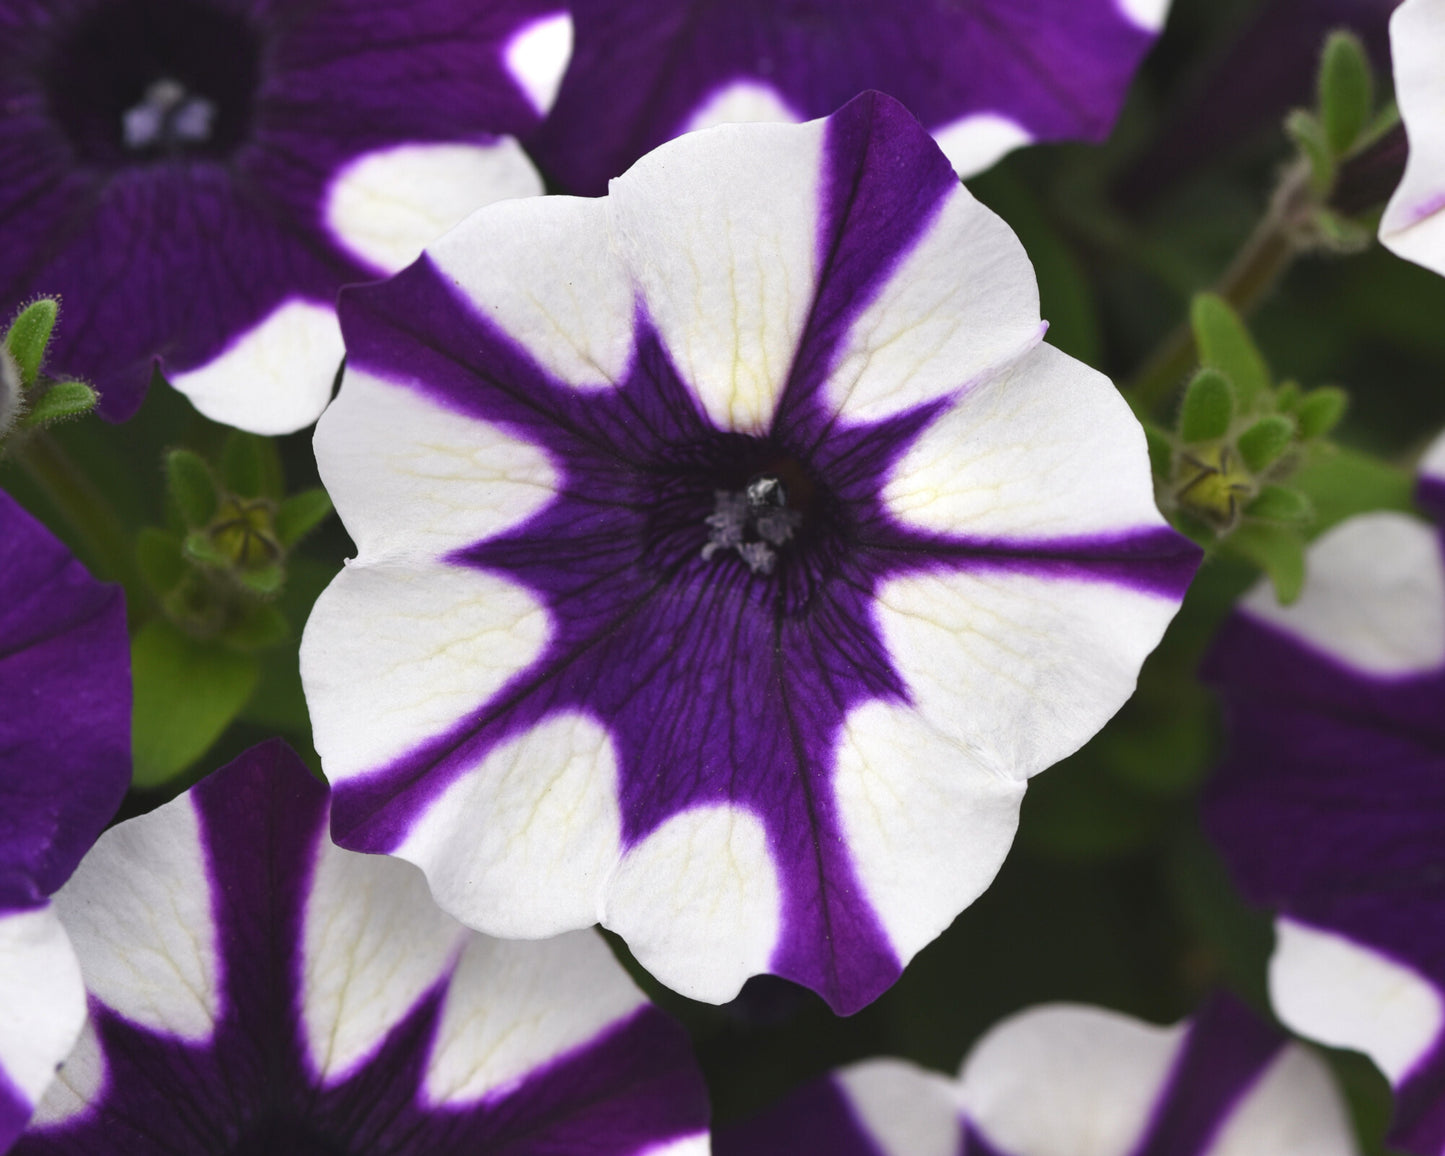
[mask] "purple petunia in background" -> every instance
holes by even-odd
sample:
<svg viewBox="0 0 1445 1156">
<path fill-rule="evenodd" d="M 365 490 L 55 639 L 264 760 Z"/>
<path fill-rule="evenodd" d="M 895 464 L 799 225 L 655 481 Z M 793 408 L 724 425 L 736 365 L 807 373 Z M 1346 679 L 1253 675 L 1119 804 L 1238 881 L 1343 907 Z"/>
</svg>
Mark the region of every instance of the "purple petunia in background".
<svg viewBox="0 0 1445 1156">
<path fill-rule="evenodd" d="M 707 1098 L 683 1029 L 648 1004 L 594 932 L 579 932 L 542 943 L 506 943 L 475 935 L 435 908 L 416 869 L 397 861 L 340 851 L 326 837 L 328 794 L 287 747 L 276 741 L 253 749 L 179 798 L 104 834 L 54 902 L 79 956 L 90 1004 L 90 1022 L 14 1151 L 15 1156 L 221 1152 L 233 1154 L 316 1153 L 379 1156 L 462 1156 L 484 1151 L 525 1156 L 707 1156 Z"/>
<path fill-rule="evenodd" d="M 59 542 L 5 493 L 0 492 L 0 1152 L 17 1134 L 80 1031 L 84 1018 L 84 996 L 74 954 L 47 898 L 64 883 L 119 806 L 130 779 L 130 678 L 124 602 L 120 588 L 96 582 Z"/>
<path fill-rule="evenodd" d="M 1229 996 L 1212 998 L 1194 1018 L 1170 1027 L 1157 1027 L 1105 1009 L 1059 1003 L 1028 1009 L 994 1026 L 973 1048 L 955 1081 L 899 1060 L 869 1060 L 813 1081 L 755 1119 L 719 1129 L 713 1146 L 719 1156 L 1183 1156 L 1353 1156 L 1357 1151 L 1345 1105 L 1324 1063 L 1307 1048 L 1288 1039 Z"/>
<path fill-rule="evenodd" d="M 1245 893 L 1278 911 L 1276 947 L 1270 970 L 1271 998 L 1280 1017 L 1302 1035 L 1369 1053 L 1398 1091 L 1392 1143 L 1422 1156 L 1438 1156 L 1445 1148 L 1445 555 L 1441 528 L 1404 514 L 1382 512 L 1356 516 L 1320 538 L 1308 551 L 1309 579 L 1298 603 L 1281 608 L 1266 587 L 1252 590 L 1221 633 L 1204 672 L 1223 697 L 1230 728 L 1229 753 L 1207 801 L 1206 819 Z M 1422 506 L 1445 516 L 1445 438 L 1425 456 L 1419 491 Z"/>
<path fill-rule="evenodd" d="M 527 143 L 545 172 L 565 191 L 595 196 L 644 153 L 683 132 L 727 121 L 801 121 L 829 114 L 862 90 L 878 89 L 902 101 L 936 137 L 955 167 L 965 176 L 981 171 L 1011 149 L 1033 141 L 1104 138 L 1110 130 L 1136 68 L 1164 22 L 1167 0 L 754 0 L 579 0 L 571 6 L 577 29 L 576 52 L 551 116 Z"/>
<path fill-rule="evenodd" d="M 36 293 L 62 296 L 66 313 L 49 356 L 58 371 L 88 378 L 101 392 L 100 411 L 113 421 L 135 413 L 156 366 L 209 417 L 259 433 L 286 433 L 313 422 L 327 402 L 343 352 L 333 303 L 338 287 L 404 267 L 425 244 L 481 203 L 541 192 L 539 179 L 512 136 L 534 128 L 549 105 L 570 49 L 570 25 L 557 0 L 412 0 L 402 5 L 365 0 L 65 0 L 0 0 L 0 170 L 0 210 L 7 241 L 0 253 L 0 302 L 16 303 Z"/>
<path fill-rule="evenodd" d="M 360 553 L 317 602 L 302 642 L 302 670 L 318 748 L 336 793 L 332 832 L 342 845 L 417 862 L 445 910 L 490 934 L 538 937 L 599 922 L 619 932 L 657 978 L 698 999 L 729 1000 L 749 975 L 771 971 L 812 987 L 844 1013 L 870 1002 L 991 880 L 1011 844 L 1027 779 L 1083 744 L 1131 694 L 1139 666 L 1177 609 L 1200 555 L 1155 510 L 1143 433 L 1109 380 L 1044 344 L 1033 271 L 1009 229 L 969 195 L 933 141 L 895 100 L 873 93 L 810 125 L 731 125 L 680 138 L 641 161 L 601 200 L 537 197 L 478 212 L 398 278 L 342 296 L 349 365 L 339 397 L 317 429 L 318 465 Z"/>
</svg>

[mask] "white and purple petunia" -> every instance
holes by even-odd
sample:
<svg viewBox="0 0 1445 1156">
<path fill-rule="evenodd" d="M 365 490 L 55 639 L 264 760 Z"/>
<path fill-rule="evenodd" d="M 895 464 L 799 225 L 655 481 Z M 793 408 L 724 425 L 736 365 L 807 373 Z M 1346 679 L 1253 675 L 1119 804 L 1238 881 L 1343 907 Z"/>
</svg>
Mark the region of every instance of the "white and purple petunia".
<svg viewBox="0 0 1445 1156">
<path fill-rule="evenodd" d="M 862 90 L 877 89 L 900 99 L 935 136 L 959 172 L 966 176 L 984 170 L 1010 149 L 1035 141 L 1105 138 L 1111 128 L 1136 68 L 1164 22 L 1168 0 L 750 0 L 573 0 L 577 49 L 550 117 L 527 143 L 546 173 L 566 191 L 594 196 L 648 150 L 687 131 L 729 121 L 802 121 L 831 113 Z"/>
<path fill-rule="evenodd" d="M 1279 1017 L 1304 1036 L 1369 1053 L 1397 1090 L 1393 1143 L 1421 1156 L 1445 1153 L 1445 554 L 1441 529 L 1405 514 L 1379 512 L 1352 518 L 1320 538 L 1308 552 L 1309 582 L 1297 604 L 1281 608 L 1264 587 L 1251 591 L 1221 634 L 1205 671 L 1225 701 L 1231 744 L 1205 811 L 1210 828 L 1246 893 L 1277 911 L 1277 942 L 1270 970 L 1271 997 Z M 1421 505 L 1445 516 L 1445 438 L 1426 456 L 1419 490 Z"/>
<path fill-rule="evenodd" d="M 74 954 L 48 899 L 66 880 L 119 806 L 130 779 L 130 670 L 123 598 L 120 588 L 96 582 L 60 542 L 0 490 L 0 1152 L 19 1133 L 84 1022 L 84 994 Z"/>
<path fill-rule="evenodd" d="M 1381 242 L 1400 256 L 1445 275 L 1445 76 L 1438 65 L 1445 54 L 1445 0 L 1405 0 L 1390 19 L 1391 48 L 1397 101 L 1408 138 L 1409 152 L 1404 175 L 1379 224 Z"/>
<path fill-rule="evenodd" d="M 719 1156 L 1355 1156 L 1357 1149 L 1342 1099 L 1324 1063 L 1306 1047 L 1288 1040 L 1231 997 L 1212 998 L 1192 1020 L 1162 1028 L 1099 1008 L 1061 1004 L 1031 1008 L 996 1025 L 974 1047 L 955 1081 L 899 1060 L 872 1060 L 813 1081 L 758 1118 L 718 1130 L 713 1146 Z"/>
<path fill-rule="evenodd" d="M 936 145 L 897 101 L 873 93 L 810 125 L 726 125 L 664 145 L 613 184 L 608 198 L 518 200 L 477 213 L 391 282 L 342 295 L 349 364 L 340 395 L 317 428 L 318 465 L 360 554 L 318 601 L 303 638 L 302 667 L 318 748 L 336 793 L 332 834 L 352 849 L 393 853 L 421 866 L 443 908 L 492 935 L 539 936 L 600 922 L 620 933 L 656 977 L 697 999 L 728 1000 L 749 975 L 771 971 L 810 986 L 844 1012 L 866 1004 L 990 882 L 1011 843 L 1027 778 L 1076 749 L 1116 711 L 1177 607 L 1199 556 L 1154 510 L 1143 434 L 1108 379 L 1044 344 L 1033 273 L 1015 237 L 964 189 Z"/>
<path fill-rule="evenodd" d="M 100 389 L 103 416 L 121 421 L 137 410 L 156 366 L 208 417 L 260 433 L 288 432 L 312 423 L 327 403 L 343 352 L 333 304 L 339 286 L 395 272 L 471 209 L 499 198 L 540 194 L 541 181 L 513 137 L 536 127 L 552 100 L 570 49 L 570 23 L 559 0 L 313 0 L 0 0 L 0 215 L 7 240 L 0 252 L 0 309 L 38 292 L 62 296 L 65 310 L 49 358 L 58 371 L 86 377 Z"/>
<path fill-rule="evenodd" d="M 190 1153 L 248 1156 L 469 1156 L 481 1152 L 522 1156 L 707 1156 L 707 1097 L 683 1029 L 647 1003 L 595 932 L 576 932 L 544 942 L 503 942 L 471 933 L 434 907 L 420 873 L 402 862 L 341 851 L 327 837 L 328 794 L 283 743 L 256 747 L 179 798 L 104 834 L 54 902 L 79 956 L 89 1000 L 89 1023 L 11 1156 Z"/>
</svg>

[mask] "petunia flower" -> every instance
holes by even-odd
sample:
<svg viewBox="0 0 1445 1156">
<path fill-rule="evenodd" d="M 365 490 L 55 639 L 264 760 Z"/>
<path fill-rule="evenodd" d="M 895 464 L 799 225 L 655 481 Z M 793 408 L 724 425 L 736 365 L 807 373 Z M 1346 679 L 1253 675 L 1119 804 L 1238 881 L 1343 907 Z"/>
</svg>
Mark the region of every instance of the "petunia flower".
<svg viewBox="0 0 1445 1156">
<path fill-rule="evenodd" d="M 1440 529 L 1403 514 L 1381 512 L 1354 517 L 1320 538 L 1308 553 L 1309 579 L 1298 603 L 1282 608 L 1262 586 L 1249 593 L 1220 635 L 1205 672 L 1223 697 L 1230 726 L 1230 748 L 1205 812 L 1213 833 L 1247 895 L 1277 911 L 1277 942 L 1270 969 L 1271 998 L 1281 1019 L 1302 1035 L 1369 1054 L 1398 1091 L 1393 1144 L 1424 1156 L 1445 1153 L 1445 560 Z M 1445 444 L 1442 438 L 1427 457 L 1420 497 L 1445 514 Z"/>
<path fill-rule="evenodd" d="M 178 799 L 105 833 L 54 902 L 79 954 L 90 1006 L 88 1027 L 11 1155 L 210 1153 L 351 1156 L 469 1156 L 478 1152 L 546 1156 L 707 1156 L 706 1096 L 682 1029 L 647 1003 L 594 932 L 580 932 L 541 943 L 507 943 L 470 933 L 433 906 L 419 873 L 402 862 L 339 851 L 326 836 L 328 794 L 282 742 L 270 742 L 246 753 Z"/>
<path fill-rule="evenodd" d="M 573 0 L 577 47 L 553 112 L 527 144 L 541 166 L 565 191 L 593 195 L 650 149 L 687 131 L 729 121 L 801 121 L 829 114 L 861 91 L 876 88 L 902 101 L 934 135 L 961 175 L 977 174 L 1012 149 L 1036 140 L 1103 139 L 1110 130 L 1137 66 L 1164 22 L 1170 0 L 909 0 L 733 0 L 725 4 L 693 0 Z"/>
<path fill-rule="evenodd" d="M 63 545 L 0 490 L 0 1152 L 19 1132 L 82 1028 L 85 998 L 74 954 L 47 898 L 64 883 L 120 804 L 130 779 L 130 672 L 123 597 L 120 588 L 95 582 Z"/>
<path fill-rule="evenodd" d="M 1445 118 L 1440 111 L 1445 99 L 1445 80 L 1437 66 L 1445 47 L 1445 3 L 1440 0 L 1405 0 L 1390 18 L 1390 30 L 1396 97 L 1410 146 L 1404 174 L 1381 219 L 1378 233 L 1383 244 L 1400 256 L 1445 275 L 1445 176 Z"/>
<path fill-rule="evenodd" d="M 539 179 L 512 136 L 534 128 L 551 102 L 570 48 L 570 23 L 559 0 L 318 0 L 302 4 L 253 0 L 0 0 L 0 214 L 7 240 L 0 252 L 0 307 L 39 292 L 63 297 L 65 313 L 49 355 L 56 370 L 88 378 L 100 389 L 102 415 L 118 422 L 135 412 L 157 367 L 208 417 L 260 433 L 285 433 L 312 423 L 328 401 L 343 351 L 333 303 L 341 284 L 372 279 L 407 265 L 427 242 L 481 203 L 541 192 Z"/>
<path fill-rule="evenodd" d="M 1354 1156 L 1357 1150 L 1342 1099 L 1324 1063 L 1304 1046 L 1289 1041 L 1230 997 L 1216 997 L 1193 1020 L 1160 1028 L 1108 1010 L 1059 1003 L 1030 1008 L 995 1025 L 973 1048 L 955 1082 L 900 1060 L 869 1060 L 818 1079 L 751 1121 L 719 1129 L 713 1146 L 720 1156 L 1185 1156 Z"/>
<path fill-rule="evenodd" d="M 658 979 L 702 1000 L 731 999 L 747 975 L 771 971 L 812 987 L 845 1012 L 867 1003 L 990 882 L 1010 844 L 1027 778 L 1077 748 L 1120 706 L 1178 604 L 1199 556 L 1154 510 L 1142 432 L 1108 379 L 1043 344 L 1033 272 L 1012 233 L 968 194 L 930 138 L 895 100 L 871 93 L 813 124 L 721 126 L 662 147 L 613 184 L 608 198 L 519 200 L 477 213 L 391 282 L 342 295 L 349 369 L 315 439 L 320 469 L 359 554 L 317 602 L 303 640 L 302 668 L 319 751 L 336 793 L 332 833 L 345 847 L 396 854 L 422 867 L 443 908 L 487 933 L 531 938 L 599 922 L 619 932 Z"/>
</svg>

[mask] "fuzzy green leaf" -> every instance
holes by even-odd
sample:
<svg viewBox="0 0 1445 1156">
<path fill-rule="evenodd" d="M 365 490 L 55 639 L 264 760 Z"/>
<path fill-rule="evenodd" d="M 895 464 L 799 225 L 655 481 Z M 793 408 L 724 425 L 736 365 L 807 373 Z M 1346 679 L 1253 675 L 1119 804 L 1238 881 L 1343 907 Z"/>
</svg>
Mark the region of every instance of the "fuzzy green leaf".
<svg viewBox="0 0 1445 1156">
<path fill-rule="evenodd" d="M 1270 373 L 1265 361 L 1240 317 L 1224 299 L 1213 293 L 1196 295 L 1191 306 L 1191 322 L 1199 349 L 1202 365 L 1220 371 L 1234 388 L 1239 410 L 1249 412 L 1258 398 L 1270 388 Z"/>
<path fill-rule="evenodd" d="M 1279 459 L 1289 448 L 1295 437 L 1295 425 L 1289 418 L 1282 415 L 1271 415 L 1260 420 L 1239 436 L 1237 444 L 1241 458 L 1250 471 L 1258 475 Z"/>
<path fill-rule="evenodd" d="M 279 452 L 273 439 L 239 431 L 231 431 L 223 447 L 220 465 L 221 480 L 230 492 L 245 498 L 263 497 L 279 500 L 284 492 L 284 482 Z"/>
<path fill-rule="evenodd" d="M 1314 516 L 1313 506 L 1305 495 L 1295 490 L 1280 486 L 1272 485 L 1263 488 L 1258 495 L 1246 508 L 1245 512 L 1247 516 L 1264 520 L 1292 524 L 1302 524 L 1310 522 Z"/>
<path fill-rule="evenodd" d="M 182 551 L 182 542 L 178 536 L 155 527 L 145 527 L 137 534 L 136 547 L 137 565 L 145 582 L 160 597 L 170 592 L 181 580 L 188 570 Z"/>
<path fill-rule="evenodd" d="M 1318 80 L 1318 95 L 1321 122 L 1326 142 L 1335 156 L 1344 156 L 1356 142 L 1371 117 L 1374 101 L 1374 84 L 1371 66 L 1362 42 L 1351 32 L 1338 30 L 1331 33 L 1324 48 Z"/>
<path fill-rule="evenodd" d="M 1150 422 L 1144 422 L 1146 441 L 1152 472 L 1155 477 L 1166 479 L 1171 476 L 1173 465 L 1173 449 L 1168 435 Z"/>
<path fill-rule="evenodd" d="M 143 789 L 159 787 L 189 767 L 203 755 L 237 715 L 255 689 L 259 669 L 254 656 L 195 640 L 164 619 L 154 619 L 141 628 L 132 641 L 134 784 Z"/>
<path fill-rule="evenodd" d="M 28 305 L 16 318 L 6 334 L 5 342 L 20 372 L 23 386 L 28 389 L 34 385 L 39 375 L 58 314 L 58 300 L 51 298 L 41 298 Z"/>
<path fill-rule="evenodd" d="M 291 548 L 330 514 L 333 508 L 331 500 L 324 489 L 316 488 L 292 495 L 281 502 L 275 516 L 274 527 L 277 539 L 287 549 Z"/>
<path fill-rule="evenodd" d="M 218 506 L 218 497 L 213 476 L 209 467 L 199 455 L 184 449 L 176 449 L 166 455 L 166 469 L 168 490 L 186 525 L 195 528 L 206 526 L 215 516 Z"/>
<path fill-rule="evenodd" d="M 1349 398 L 1347 392 L 1337 387 L 1325 387 L 1309 392 L 1298 405 L 1296 414 L 1301 439 L 1311 439 L 1324 436 L 1331 432 L 1343 417 L 1348 406 Z"/>
<path fill-rule="evenodd" d="M 1302 108 L 1290 113 L 1285 122 L 1285 130 L 1309 165 L 1311 191 L 1321 198 L 1325 197 L 1333 187 L 1338 172 L 1334 154 L 1327 140 L 1324 129 L 1317 117 Z"/>
<path fill-rule="evenodd" d="M 1280 604 L 1288 605 L 1296 601 L 1303 588 L 1305 576 L 1305 548 L 1303 538 L 1295 528 L 1250 521 L 1241 525 L 1227 538 L 1226 549 L 1259 567 L 1271 580 Z"/>
<path fill-rule="evenodd" d="M 21 423 L 28 428 L 40 427 L 87 414 L 93 410 L 98 400 L 98 395 L 92 387 L 80 381 L 61 381 L 52 386 L 41 396 L 33 402 Z"/>
<path fill-rule="evenodd" d="M 1179 428 L 1182 441 L 1192 443 L 1217 440 L 1226 436 L 1233 421 L 1235 409 L 1234 393 L 1229 381 L 1216 369 L 1204 369 L 1199 372 L 1188 386 L 1182 403 Z"/>
</svg>

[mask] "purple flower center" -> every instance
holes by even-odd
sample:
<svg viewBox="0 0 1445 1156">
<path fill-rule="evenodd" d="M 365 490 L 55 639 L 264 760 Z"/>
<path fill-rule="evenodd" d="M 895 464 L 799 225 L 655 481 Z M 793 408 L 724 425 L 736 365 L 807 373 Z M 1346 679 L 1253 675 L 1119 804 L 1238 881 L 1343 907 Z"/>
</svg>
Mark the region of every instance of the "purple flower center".
<svg viewBox="0 0 1445 1156">
<path fill-rule="evenodd" d="M 348 1149 L 321 1135 L 305 1122 L 290 1117 L 277 1115 L 256 1121 L 231 1151 L 230 1156 L 269 1156 L 283 1152 L 289 1156 L 348 1156 Z"/>
<path fill-rule="evenodd" d="M 245 17 L 195 0 L 109 0 L 60 34 L 43 73 L 50 111 L 82 160 L 112 166 L 189 156 L 220 158 L 232 154 L 250 134 L 259 75 L 260 41 L 256 31 Z"/>
</svg>

